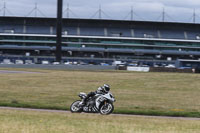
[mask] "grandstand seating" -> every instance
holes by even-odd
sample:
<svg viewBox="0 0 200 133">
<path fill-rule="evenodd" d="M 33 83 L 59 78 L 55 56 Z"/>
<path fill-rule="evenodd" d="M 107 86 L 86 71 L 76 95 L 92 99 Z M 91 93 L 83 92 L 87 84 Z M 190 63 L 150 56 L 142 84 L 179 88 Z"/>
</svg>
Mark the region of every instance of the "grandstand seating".
<svg viewBox="0 0 200 133">
<path fill-rule="evenodd" d="M 188 51 L 188 54 L 191 55 L 200 55 L 200 52 Z"/>
<path fill-rule="evenodd" d="M 63 26 L 63 34 L 68 35 L 77 35 L 78 34 L 77 31 L 77 27 L 67 27 Z"/>
<path fill-rule="evenodd" d="M 97 28 L 99 27 L 95 28 L 91 27 L 93 28 L 87 27 L 80 27 L 80 35 L 91 36 L 104 36 L 104 29 L 102 28 Z"/>
<path fill-rule="evenodd" d="M 81 51 L 85 51 L 98 52 L 103 52 L 106 50 L 103 48 L 83 48 L 69 47 L 63 47 L 61 48 L 65 51 L 77 51 L 77 49 Z"/>
<path fill-rule="evenodd" d="M 123 28 L 112 28 L 108 27 L 107 29 L 108 33 L 108 36 L 121 37 L 131 37 L 131 29 L 125 28 L 127 29 Z"/>
<path fill-rule="evenodd" d="M 0 48 L 7 49 L 20 49 L 33 50 L 37 49 L 38 50 L 53 50 L 54 49 L 55 51 L 55 47 L 45 46 L 25 46 L 11 45 L 0 45 Z"/>
<path fill-rule="evenodd" d="M 103 48 L 80 48 L 81 51 L 86 51 L 99 52 L 104 52 L 106 50 Z"/>
<path fill-rule="evenodd" d="M 27 26 L 26 29 L 26 33 L 29 34 L 50 34 L 50 27 L 44 26 Z"/>
<path fill-rule="evenodd" d="M 141 49 L 137 49 L 133 51 L 136 53 L 141 53 L 154 54 L 160 54 L 160 51 L 158 50 L 153 50 Z"/>
<path fill-rule="evenodd" d="M 115 52 L 128 53 L 132 53 L 135 52 L 131 49 L 123 49 L 113 48 L 109 48 L 108 47 L 107 52 Z"/>
<path fill-rule="evenodd" d="M 182 28 L 174 26 L 162 28 L 162 26 L 158 27 L 154 25 L 153 28 L 151 24 L 144 24 L 145 26 L 144 28 L 143 25 L 138 23 L 138 27 L 137 25 L 131 26 L 119 24 L 115 25 L 110 24 L 103 23 L 100 25 L 96 24 L 96 27 L 94 23 L 88 24 L 90 23 L 82 23 L 78 21 L 72 21 L 76 23 L 74 24 L 68 23 L 64 23 L 63 28 L 63 34 L 68 35 L 72 35 L 93 36 L 99 36 L 120 37 L 125 37 L 146 38 L 153 38 L 174 39 L 183 39 L 196 40 L 200 40 L 200 33 L 198 29 L 194 29 L 190 28 L 191 26 L 187 28 Z M 24 23 L 21 19 L 12 24 L 11 22 L 3 21 L 0 22 L 0 33 L 24 33 L 25 30 L 27 34 L 56 34 L 56 28 L 55 23 L 52 22 L 52 19 L 48 24 L 48 20 L 47 22 L 43 22 L 42 20 L 38 21 L 37 20 L 32 18 L 33 19 L 27 20 L 27 24 L 24 24 Z M 168 24 L 162 24 L 166 26 Z"/>
<path fill-rule="evenodd" d="M 186 39 L 193 40 L 200 40 L 200 32 L 191 31 L 187 31 L 187 36 L 188 38 Z"/>
<path fill-rule="evenodd" d="M 95 56 L 102 53 L 109 58 L 113 56 L 118 57 L 136 58 L 142 56 L 147 59 L 152 58 L 158 59 L 162 58 L 166 60 L 167 57 L 176 56 L 183 57 L 190 58 L 194 55 L 196 59 L 200 59 L 200 26 L 197 24 L 158 22 L 130 21 L 110 20 L 76 19 L 64 19 L 62 28 L 63 42 L 62 50 L 66 56 L 69 51 L 73 51 L 73 57 L 74 57 L 86 54 L 87 55 L 94 54 Z M 0 34 L 0 53 L 4 54 L 7 53 L 14 53 L 16 49 L 16 54 L 20 53 L 22 56 L 26 51 L 34 53 L 37 49 L 45 56 L 54 55 L 56 50 L 55 46 L 56 40 L 56 18 L 42 18 L 10 17 L 1 17 L 0 24 L 0 33 L 8 33 L 6 34 Z M 165 56 L 158 57 L 156 56 L 161 54 Z M 31 35 L 24 35 L 26 34 L 33 34 Z"/>
<path fill-rule="evenodd" d="M 163 30 L 159 31 L 161 32 L 161 38 L 170 39 L 186 39 L 184 36 L 184 31 L 180 30 Z"/>
<path fill-rule="evenodd" d="M 145 29 L 141 29 L 138 28 L 134 29 L 134 35 L 135 37 L 144 38 L 158 38 L 158 35 L 157 30 Z"/>
<path fill-rule="evenodd" d="M 163 54 L 176 55 L 187 55 L 187 52 L 186 51 L 182 51 L 170 50 L 162 50 L 161 54 L 162 53 Z"/>
<path fill-rule="evenodd" d="M 18 25 L 4 24 L 5 25 L 0 25 L 0 33 L 12 33 L 10 34 L 19 33 L 23 33 L 23 26 L 22 25 Z"/>
</svg>

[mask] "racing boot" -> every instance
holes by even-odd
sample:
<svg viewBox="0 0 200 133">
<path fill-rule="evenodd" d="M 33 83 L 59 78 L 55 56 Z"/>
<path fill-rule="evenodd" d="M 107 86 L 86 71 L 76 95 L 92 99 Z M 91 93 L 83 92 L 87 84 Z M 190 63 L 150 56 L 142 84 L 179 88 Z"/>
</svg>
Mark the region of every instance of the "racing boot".
<svg viewBox="0 0 200 133">
<path fill-rule="evenodd" d="M 86 98 L 82 100 L 79 104 L 82 108 L 85 104 L 86 105 Z"/>
</svg>

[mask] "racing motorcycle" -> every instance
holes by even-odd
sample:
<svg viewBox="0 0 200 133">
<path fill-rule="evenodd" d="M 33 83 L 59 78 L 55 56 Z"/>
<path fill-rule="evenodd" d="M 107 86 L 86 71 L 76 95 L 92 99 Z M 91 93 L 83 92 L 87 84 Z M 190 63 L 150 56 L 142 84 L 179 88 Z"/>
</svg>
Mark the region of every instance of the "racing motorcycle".
<svg viewBox="0 0 200 133">
<path fill-rule="evenodd" d="M 73 113 L 79 113 L 83 112 L 90 113 L 99 113 L 103 115 L 107 115 L 113 112 L 114 108 L 113 103 L 114 102 L 116 101 L 114 97 L 110 92 L 106 94 L 96 94 L 95 96 L 91 97 L 87 100 L 85 105 L 82 105 L 84 99 L 86 98 L 87 94 L 82 92 L 78 95 L 81 99 L 82 100 L 78 100 L 72 103 L 70 107 L 70 111 Z"/>
</svg>

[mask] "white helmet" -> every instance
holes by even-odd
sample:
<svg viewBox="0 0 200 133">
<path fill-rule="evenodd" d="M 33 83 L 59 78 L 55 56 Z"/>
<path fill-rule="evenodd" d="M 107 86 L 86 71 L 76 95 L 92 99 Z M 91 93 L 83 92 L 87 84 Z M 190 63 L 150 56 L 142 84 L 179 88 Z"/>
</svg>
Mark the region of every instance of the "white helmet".
<svg viewBox="0 0 200 133">
<path fill-rule="evenodd" d="M 103 87 L 102 87 L 104 92 L 107 93 L 110 91 L 110 86 L 108 84 L 104 84 Z"/>
</svg>

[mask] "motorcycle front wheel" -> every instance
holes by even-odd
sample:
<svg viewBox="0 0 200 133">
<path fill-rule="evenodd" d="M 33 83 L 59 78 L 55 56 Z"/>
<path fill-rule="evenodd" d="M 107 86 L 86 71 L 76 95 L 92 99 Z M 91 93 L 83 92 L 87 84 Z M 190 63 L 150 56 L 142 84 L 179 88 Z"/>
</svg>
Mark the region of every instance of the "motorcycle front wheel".
<svg viewBox="0 0 200 133">
<path fill-rule="evenodd" d="M 82 101 L 78 100 L 74 102 L 73 102 L 70 107 L 70 111 L 73 113 L 78 113 L 82 112 L 82 107 L 79 106 L 79 103 Z"/>
<path fill-rule="evenodd" d="M 100 108 L 99 112 L 103 115 L 108 115 L 112 113 L 114 109 L 114 107 L 112 103 L 105 103 L 107 104 L 103 104 Z"/>
</svg>

